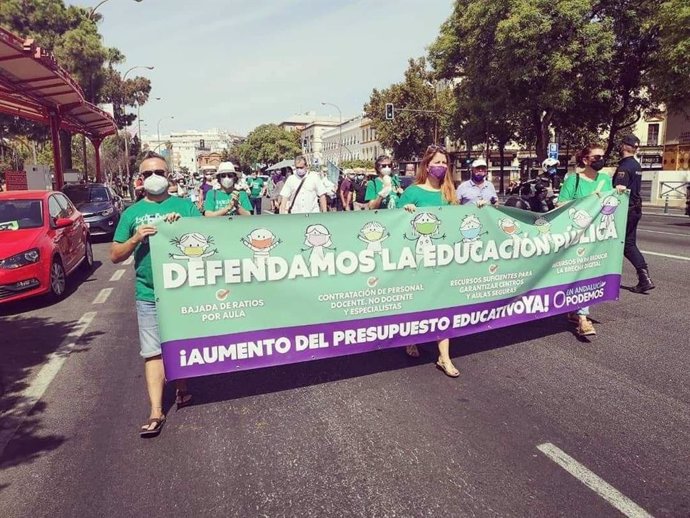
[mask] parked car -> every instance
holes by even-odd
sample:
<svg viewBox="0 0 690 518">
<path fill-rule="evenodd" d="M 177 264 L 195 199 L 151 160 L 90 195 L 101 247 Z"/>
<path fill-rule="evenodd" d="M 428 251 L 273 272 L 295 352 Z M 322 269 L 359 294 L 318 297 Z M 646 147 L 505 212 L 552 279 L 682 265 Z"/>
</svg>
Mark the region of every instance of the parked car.
<svg viewBox="0 0 690 518">
<path fill-rule="evenodd" d="M 50 191 L 11 191 L 0 193 L 0 304 L 47 293 L 56 301 L 65 295 L 69 275 L 81 266 L 87 271 L 93 264 L 93 255 L 88 228 L 82 215 L 63 193 Z"/>
<path fill-rule="evenodd" d="M 64 186 L 62 190 L 82 214 L 89 226 L 91 235 L 106 235 L 112 238 L 123 210 L 123 203 L 122 198 L 118 196 L 106 185 L 99 183 L 88 183 L 86 184 L 72 184 Z"/>
</svg>

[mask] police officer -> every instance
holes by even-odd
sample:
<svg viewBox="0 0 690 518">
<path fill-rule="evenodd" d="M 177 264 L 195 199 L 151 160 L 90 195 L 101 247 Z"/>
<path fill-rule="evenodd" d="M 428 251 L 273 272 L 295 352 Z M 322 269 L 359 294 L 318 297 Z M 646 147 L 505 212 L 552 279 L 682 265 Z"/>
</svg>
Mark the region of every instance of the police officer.
<svg viewBox="0 0 690 518">
<path fill-rule="evenodd" d="M 624 255 L 636 269 L 639 283 L 630 290 L 636 293 L 644 293 L 655 288 L 649 274 L 648 266 L 642 254 L 636 244 L 636 235 L 637 227 L 642 215 L 642 202 L 640 193 L 642 176 L 641 166 L 634 156 L 640 144 L 639 139 L 633 135 L 627 135 L 623 138 L 620 150 L 622 157 L 613 178 L 613 186 L 623 186 L 628 189 L 630 193 L 629 208 L 624 249 Z"/>
</svg>

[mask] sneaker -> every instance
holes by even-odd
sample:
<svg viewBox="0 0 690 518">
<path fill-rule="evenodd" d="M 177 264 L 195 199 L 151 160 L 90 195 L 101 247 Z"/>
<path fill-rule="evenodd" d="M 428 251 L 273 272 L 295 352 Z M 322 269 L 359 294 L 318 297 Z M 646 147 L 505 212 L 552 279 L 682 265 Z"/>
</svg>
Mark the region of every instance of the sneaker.
<svg viewBox="0 0 690 518">
<path fill-rule="evenodd" d="M 589 320 L 586 320 L 578 322 L 577 333 L 580 336 L 591 336 L 596 335 L 595 328 Z"/>
</svg>

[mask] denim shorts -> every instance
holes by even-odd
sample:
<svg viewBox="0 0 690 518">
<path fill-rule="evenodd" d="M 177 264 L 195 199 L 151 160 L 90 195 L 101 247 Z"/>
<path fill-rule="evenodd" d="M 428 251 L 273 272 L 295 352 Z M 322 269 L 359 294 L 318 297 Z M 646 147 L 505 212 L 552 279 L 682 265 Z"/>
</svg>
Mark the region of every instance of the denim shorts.
<svg viewBox="0 0 690 518">
<path fill-rule="evenodd" d="M 139 332 L 140 348 L 140 355 L 144 358 L 149 358 L 161 355 L 161 347 L 158 327 L 156 306 L 154 302 L 136 300 L 136 306 Z"/>
</svg>

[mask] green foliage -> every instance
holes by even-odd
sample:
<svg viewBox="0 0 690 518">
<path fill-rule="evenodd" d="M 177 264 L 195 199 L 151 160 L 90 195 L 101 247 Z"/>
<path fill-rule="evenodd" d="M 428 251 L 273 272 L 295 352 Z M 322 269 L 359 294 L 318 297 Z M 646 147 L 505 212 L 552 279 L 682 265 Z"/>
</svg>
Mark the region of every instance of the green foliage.
<svg viewBox="0 0 690 518">
<path fill-rule="evenodd" d="M 265 124 L 259 126 L 249 133 L 245 141 L 231 151 L 236 153 L 240 163 L 248 166 L 258 163 L 268 165 L 274 164 L 284 159 L 290 159 L 301 153 L 300 134 L 296 131 L 285 130 L 274 124 Z"/>
<path fill-rule="evenodd" d="M 355 160 L 344 160 L 340 166 L 341 169 L 354 169 L 359 168 L 370 169 L 374 169 L 374 160 L 353 159 Z"/>
<path fill-rule="evenodd" d="M 125 61 L 125 56 L 117 49 L 104 46 L 97 25 L 100 15 L 90 18 L 90 9 L 74 6 L 66 6 L 63 0 L 3 0 L 0 4 L 0 26 L 20 36 L 33 38 L 38 45 L 54 54 L 58 62 L 80 85 L 87 100 L 94 103 L 114 103 L 116 124 L 121 128 L 135 121 L 135 115 L 124 115 L 124 107 L 145 103 L 151 88 L 149 80 L 141 77 L 129 78 L 123 82 L 119 73 L 113 67 Z M 40 125 L 0 114 L 0 137 L 16 135 L 28 136 L 40 143 L 45 142 L 49 136 L 47 129 Z M 71 146 L 66 143 L 63 147 L 63 162 L 66 167 L 71 167 Z M 70 138 L 66 132 L 61 132 L 61 139 Z"/>
<path fill-rule="evenodd" d="M 399 159 L 407 159 L 420 156 L 428 145 L 437 142 L 442 142 L 448 130 L 453 109 L 453 98 L 450 90 L 437 82 L 432 73 L 428 70 L 425 58 L 411 59 L 402 82 L 394 84 L 383 90 L 374 89 L 369 100 L 364 109 L 378 135 L 378 139 L 385 148 L 392 149 L 395 157 Z M 391 121 L 385 119 L 385 103 L 393 103 L 395 108 L 395 118 Z M 406 110 L 425 110 L 429 112 L 404 111 Z"/>
</svg>

